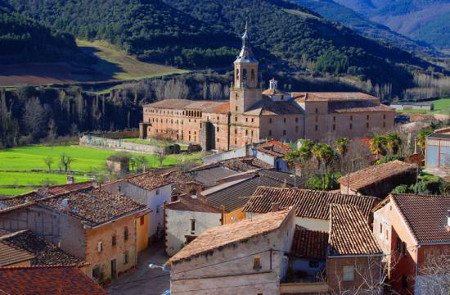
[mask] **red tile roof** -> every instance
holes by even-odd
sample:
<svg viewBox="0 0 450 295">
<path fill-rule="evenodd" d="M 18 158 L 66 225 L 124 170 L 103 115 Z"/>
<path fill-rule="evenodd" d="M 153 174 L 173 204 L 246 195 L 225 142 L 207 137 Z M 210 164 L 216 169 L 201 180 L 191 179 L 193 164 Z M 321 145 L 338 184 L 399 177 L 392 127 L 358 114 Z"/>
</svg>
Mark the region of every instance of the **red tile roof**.
<svg viewBox="0 0 450 295">
<path fill-rule="evenodd" d="M 378 202 L 377 198 L 364 196 L 352 195 L 346 195 L 338 193 L 334 193 L 323 191 L 318 191 L 302 189 L 265 187 L 260 186 L 253 194 L 244 207 L 244 212 L 261 213 L 265 213 L 271 211 L 273 202 L 279 204 L 280 208 L 286 208 L 294 205 L 297 217 L 301 217 L 326 220 L 329 220 L 329 206 L 332 204 L 339 204 L 352 205 L 358 207 L 368 221 L 372 209 Z"/>
<path fill-rule="evenodd" d="M 278 141 L 268 141 L 268 142 L 257 144 L 257 150 L 268 154 L 277 157 L 281 158 L 285 156 L 291 149 L 290 147 Z"/>
<path fill-rule="evenodd" d="M 104 295 L 108 293 L 75 267 L 61 266 L 41 266 L 39 267 L 34 267 L 0 268 L 0 291 L 6 294 L 35 295 L 44 295 L 53 294 L 57 295 L 74 294 Z"/>
<path fill-rule="evenodd" d="M 114 194 L 98 188 L 94 188 L 75 192 L 67 194 L 40 200 L 38 203 L 54 210 L 65 212 L 79 219 L 88 223 L 89 225 L 94 226 L 116 219 L 128 214 L 144 210 L 146 206 L 138 203 L 120 194 Z M 64 202 L 67 202 L 67 207 L 64 207 Z"/>
<path fill-rule="evenodd" d="M 379 101 L 378 98 L 371 95 L 360 92 L 295 92 L 291 95 L 296 99 L 304 101 L 304 100 L 309 101 L 338 101 L 359 100 L 372 100 Z"/>
<path fill-rule="evenodd" d="M 297 257 L 303 258 L 318 259 L 326 259 L 327 249 L 329 236 L 327 232 L 313 231 L 302 227 L 297 225 L 295 231 L 292 245 L 291 250 L 291 254 Z"/>
<path fill-rule="evenodd" d="M 172 181 L 166 177 L 162 175 L 153 173 L 154 172 L 146 172 L 141 174 L 133 176 L 128 177 L 124 179 L 123 180 L 135 185 L 141 188 L 148 190 L 153 190 L 167 185 L 172 183 Z"/>
<path fill-rule="evenodd" d="M 252 219 L 245 219 L 237 222 L 216 227 L 208 229 L 171 258 L 169 259 L 169 263 L 176 263 L 193 257 L 202 255 L 218 248 L 238 243 L 253 237 L 263 235 L 271 232 L 281 227 L 292 210 L 288 209 L 283 211 L 271 212 Z"/>
<path fill-rule="evenodd" d="M 416 173 L 417 169 L 417 166 L 413 164 L 410 164 L 397 160 L 385 163 L 368 167 L 349 174 L 341 177 L 338 181 L 341 185 L 349 186 L 353 190 L 357 191 L 373 185 L 384 181 L 395 176 L 400 175 L 407 173 Z"/>
<path fill-rule="evenodd" d="M 210 213 L 221 213 L 221 210 L 207 203 L 208 202 L 201 197 L 197 197 L 193 198 L 192 196 L 180 196 L 178 200 L 170 203 L 166 204 L 165 208 L 167 209 L 181 211 L 207 212 Z"/>
<path fill-rule="evenodd" d="M 447 228 L 447 220 L 448 212 L 450 209 L 450 195 L 442 196 L 403 194 L 392 194 L 390 198 L 399 209 L 407 225 L 413 234 L 419 244 L 433 243 L 436 244 L 443 243 L 447 244 L 450 243 L 450 232 Z"/>
<path fill-rule="evenodd" d="M 161 109 L 166 109 L 179 110 L 190 109 L 201 110 L 207 112 L 213 112 L 217 107 L 221 111 L 225 110 L 227 103 L 229 106 L 229 101 L 223 101 L 199 100 L 177 99 L 166 99 L 159 101 L 143 106 L 145 107 Z"/>
<path fill-rule="evenodd" d="M 373 235 L 366 218 L 357 207 L 345 205 L 332 204 L 330 207 L 330 235 L 329 239 L 330 251 L 330 256 L 349 255 L 363 255 L 380 254 L 382 253 Z"/>
</svg>

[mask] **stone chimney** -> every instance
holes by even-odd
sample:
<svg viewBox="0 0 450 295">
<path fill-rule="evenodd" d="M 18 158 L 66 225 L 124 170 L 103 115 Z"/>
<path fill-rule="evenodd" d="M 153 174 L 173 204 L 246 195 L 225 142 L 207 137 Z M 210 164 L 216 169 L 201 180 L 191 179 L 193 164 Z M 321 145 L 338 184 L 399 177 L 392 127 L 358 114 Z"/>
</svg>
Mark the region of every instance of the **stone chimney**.
<svg viewBox="0 0 450 295">
<path fill-rule="evenodd" d="M 280 210 L 280 204 L 278 203 L 272 203 L 271 206 L 271 212 L 275 212 Z"/>
<path fill-rule="evenodd" d="M 273 91 L 277 90 L 278 82 L 278 81 L 273 78 L 269 81 L 269 89 L 271 90 L 275 90 Z"/>
</svg>

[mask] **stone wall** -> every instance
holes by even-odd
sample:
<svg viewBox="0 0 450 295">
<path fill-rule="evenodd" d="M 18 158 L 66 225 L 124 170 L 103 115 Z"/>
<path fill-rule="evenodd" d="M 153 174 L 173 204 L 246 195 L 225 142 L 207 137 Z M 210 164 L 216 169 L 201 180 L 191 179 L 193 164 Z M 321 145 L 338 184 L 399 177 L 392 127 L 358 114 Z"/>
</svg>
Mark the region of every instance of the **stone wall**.
<svg viewBox="0 0 450 295">
<path fill-rule="evenodd" d="M 82 146 L 96 147 L 101 148 L 111 149 L 116 151 L 133 152 L 153 154 L 161 153 L 165 153 L 165 154 L 169 153 L 170 149 L 166 147 L 155 146 L 151 145 L 134 143 L 130 142 L 126 142 L 119 140 L 99 137 L 88 135 L 83 135 L 79 140 L 79 144 Z"/>
</svg>

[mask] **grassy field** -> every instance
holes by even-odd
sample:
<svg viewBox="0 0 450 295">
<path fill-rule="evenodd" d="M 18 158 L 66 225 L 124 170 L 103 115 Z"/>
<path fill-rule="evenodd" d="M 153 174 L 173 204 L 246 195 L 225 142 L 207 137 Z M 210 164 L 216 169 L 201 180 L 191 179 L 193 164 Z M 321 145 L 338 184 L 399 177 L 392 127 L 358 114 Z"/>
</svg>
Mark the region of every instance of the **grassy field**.
<svg viewBox="0 0 450 295">
<path fill-rule="evenodd" d="M 105 160 L 111 155 L 115 154 L 115 151 L 106 150 L 76 146 L 49 146 L 36 145 L 0 150 L 0 194 L 7 195 L 17 195 L 32 190 L 36 187 L 46 184 L 62 184 L 66 182 L 66 177 L 65 173 L 61 173 L 62 168 L 59 162 L 60 155 L 65 154 L 74 159 L 71 165 L 71 170 L 75 172 L 75 181 L 85 181 L 89 179 L 89 175 L 101 171 L 105 171 Z M 201 157 L 201 153 L 191 154 L 169 155 L 163 160 L 163 166 L 172 166 L 178 164 L 183 161 L 200 161 Z M 159 162 L 157 157 L 153 155 L 146 155 L 145 157 L 149 168 L 154 168 L 159 167 Z M 53 160 L 50 173 L 44 161 L 46 157 L 51 157 Z M 19 186 L 13 189 L 12 186 Z"/>
<path fill-rule="evenodd" d="M 114 80 L 131 80 L 147 78 L 177 73 L 184 73 L 186 71 L 167 66 L 142 62 L 132 57 L 127 55 L 122 51 L 118 49 L 106 42 L 102 41 L 95 41 L 77 40 L 77 45 L 86 53 L 95 55 L 100 60 L 92 67 L 99 72 L 111 75 Z"/>
<path fill-rule="evenodd" d="M 406 110 L 398 111 L 402 113 L 421 114 L 450 114 L 450 97 L 445 97 L 447 98 L 442 98 L 438 100 L 433 101 L 433 104 L 434 108 L 432 111 L 420 110 Z"/>
</svg>

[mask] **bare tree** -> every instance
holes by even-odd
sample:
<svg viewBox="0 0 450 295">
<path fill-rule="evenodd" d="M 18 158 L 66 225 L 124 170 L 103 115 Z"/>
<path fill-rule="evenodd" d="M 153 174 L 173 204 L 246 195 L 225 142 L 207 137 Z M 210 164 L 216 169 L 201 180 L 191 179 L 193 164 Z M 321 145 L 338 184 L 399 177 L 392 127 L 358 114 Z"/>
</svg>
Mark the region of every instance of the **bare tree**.
<svg viewBox="0 0 450 295">
<path fill-rule="evenodd" d="M 446 295 L 450 294 L 450 255 L 439 254 L 437 255 L 429 255 L 422 266 L 420 267 L 419 274 L 416 278 L 416 288 L 420 294 Z"/>
<path fill-rule="evenodd" d="M 69 171 L 71 163 L 75 160 L 72 157 L 66 154 L 61 154 L 60 157 L 60 163 L 64 169 L 65 172 Z"/>
<path fill-rule="evenodd" d="M 43 159 L 43 160 L 45 164 L 48 168 L 49 173 L 51 171 L 51 167 L 54 162 L 54 160 L 51 156 L 47 156 L 47 157 Z"/>
</svg>

